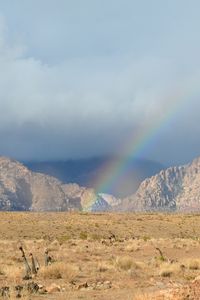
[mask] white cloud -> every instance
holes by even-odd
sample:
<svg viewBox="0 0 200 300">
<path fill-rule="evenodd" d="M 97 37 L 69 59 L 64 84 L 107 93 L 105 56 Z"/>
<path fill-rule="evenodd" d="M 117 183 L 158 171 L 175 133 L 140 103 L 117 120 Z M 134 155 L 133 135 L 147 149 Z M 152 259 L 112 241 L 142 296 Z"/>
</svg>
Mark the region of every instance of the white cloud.
<svg viewBox="0 0 200 300">
<path fill-rule="evenodd" d="M 87 17 L 91 13 L 84 10 L 84 15 L 73 7 L 72 14 L 63 10 L 59 20 L 59 16 L 49 6 L 50 12 L 38 11 L 38 7 L 33 5 L 36 11 L 29 9 L 26 16 L 18 9 L 14 19 L 11 12 L 5 11 L 6 17 L 0 17 L 0 104 L 1 111 L 0 126 L 0 137 L 3 142 L 0 146 L 0 153 L 23 158 L 62 158 L 103 154 L 109 152 L 116 151 L 126 136 L 132 135 L 134 130 L 144 126 L 149 127 L 157 118 L 164 117 L 167 107 L 176 99 L 172 96 L 180 93 L 187 94 L 188 100 L 188 111 L 192 121 L 188 123 L 183 115 L 178 115 L 176 127 L 172 128 L 169 125 L 165 132 L 165 137 L 159 135 L 155 145 L 162 149 L 162 155 L 156 150 L 146 154 L 152 157 L 164 160 L 177 159 L 184 136 L 180 134 L 180 128 L 185 128 L 189 136 L 188 144 L 194 140 L 193 132 L 198 133 L 199 129 L 196 113 L 200 106 L 197 100 L 199 93 L 198 82 L 200 78 L 197 51 L 192 52 L 194 47 L 186 41 L 193 42 L 196 35 L 194 30 L 197 24 L 193 21 L 188 28 L 184 27 L 185 31 L 182 35 L 181 18 L 179 14 L 177 26 L 173 32 L 174 16 L 157 16 L 155 11 L 156 23 L 148 24 L 152 18 L 138 6 L 138 10 L 146 19 L 142 28 L 137 27 L 142 24 L 140 18 L 135 16 L 132 20 L 130 11 L 123 7 L 122 16 L 118 19 L 120 7 L 116 6 L 113 12 L 110 5 L 106 17 L 95 8 L 89 7 L 94 14 L 86 23 Z M 174 143 L 177 150 L 168 154 L 166 142 Z M 18 21 L 20 15 L 26 23 L 15 28 L 13 22 Z M 195 151 L 190 150 L 191 155 L 200 148 L 195 143 Z M 80 24 L 74 21 L 78 13 Z M 38 23 L 33 19 L 38 12 Z M 200 46 L 199 42 L 195 40 L 196 49 Z M 22 8 L 28 5 L 21 1 Z M 183 155 L 187 160 L 188 152 Z M 195 97 L 190 98 L 195 90 Z M 58 36 L 55 29 L 60 30 Z M 158 28 L 160 22 L 162 29 Z"/>
</svg>

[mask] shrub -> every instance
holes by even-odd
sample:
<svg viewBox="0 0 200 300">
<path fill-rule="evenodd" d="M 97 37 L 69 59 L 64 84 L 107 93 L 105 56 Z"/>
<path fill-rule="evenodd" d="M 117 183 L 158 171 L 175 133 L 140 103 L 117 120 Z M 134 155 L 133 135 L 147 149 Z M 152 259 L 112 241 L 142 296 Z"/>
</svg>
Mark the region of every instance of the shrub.
<svg viewBox="0 0 200 300">
<path fill-rule="evenodd" d="M 69 281 L 73 280 L 76 275 L 77 275 L 78 271 L 79 270 L 75 267 L 71 265 L 60 262 L 61 263 L 55 263 L 47 267 L 42 268 L 40 271 L 40 276 L 44 279 L 65 279 Z"/>
<path fill-rule="evenodd" d="M 200 268 L 200 260 L 196 259 L 192 259 L 188 261 L 188 268 L 191 270 L 199 270 Z"/>
<path fill-rule="evenodd" d="M 128 256 L 123 256 L 125 257 L 118 257 L 116 260 L 116 265 L 119 269 L 126 270 L 126 271 L 129 270 L 134 267 L 134 268 L 138 268 L 138 265 L 134 262 L 132 258 Z"/>
<path fill-rule="evenodd" d="M 160 266 L 160 271 L 159 275 L 163 277 L 171 277 L 173 275 L 179 274 L 181 270 L 180 264 L 177 263 L 173 264 L 167 263 L 165 263 Z"/>
<path fill-rule="evenodd" d="M 85 240 L 89 237 L 88 236 L 87 232 L 80 232 L 80 237 L 79 235 L 80 239 Z"/>
</svg>

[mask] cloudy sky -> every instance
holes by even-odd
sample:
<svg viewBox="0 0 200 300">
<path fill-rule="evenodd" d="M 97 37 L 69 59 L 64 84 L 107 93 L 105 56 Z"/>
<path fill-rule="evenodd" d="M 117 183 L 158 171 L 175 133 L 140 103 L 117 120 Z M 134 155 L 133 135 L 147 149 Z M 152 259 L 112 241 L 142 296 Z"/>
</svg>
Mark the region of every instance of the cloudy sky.
<svg viewBox="0 0 200 300">
<path fill-rule="evenodd" d="M 120 152 L 122 145 L 142 132 L 146 131 L 146 136 L 151 135 L 151 125 L 158 119 L 158 124 L 153 127 L 154 134 L 141 152 L 141 156 L 159 161 L 167 164 L 182 163 L 200 155 L 200 122 L 199 118 L 200 108 L 200 37 L 199 33 L 200 23 L 199 13 L 200 5 L 199 0 L 150 0 L 76 0 L 72 1 L 64 0 L 0 0 L 0 154 L 14 157 L 23 160 L 32 159 L 37 160 L 78 158 Z M 172 112 L 165 116 L 167 106 Z M 178 102 L 175 109 L 172 102 Z"/>
</svg>

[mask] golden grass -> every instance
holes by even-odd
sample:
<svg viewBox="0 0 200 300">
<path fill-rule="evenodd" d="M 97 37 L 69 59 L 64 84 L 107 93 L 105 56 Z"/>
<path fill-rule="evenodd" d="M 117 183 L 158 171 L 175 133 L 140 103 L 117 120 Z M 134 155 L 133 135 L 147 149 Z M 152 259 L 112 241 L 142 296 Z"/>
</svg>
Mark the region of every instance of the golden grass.
<svg viewBox="0 0 200 300">
<path fill-rule="evenodd" d="M 180 263 L 169 263 L 165 262 L 167 263 L 162 263 L 160 266 L 159 275 L 162 277 L 168 277 L 180 275 L 182 274 L 182 271 Z"/>
<path fill-rule="evenodd" d="M 109 264 L 105 262 L 100 262 L 97 267 L 97 269 L 98 271 L 103 273 L 108 271 L 114 268 Z"/>
<path fill-rule="evenodd" d="M 186 263 L 187 267 L 191 270 L 199 270 L 200 268 L 200 259 L 188 259 Z"/>
<path fill-rule="evenodd" d="M 10 282 L 12 286 L 13 285 L 21 284 L 23 275 L 23 270 L 18 266 L 19 267 L 12 265 L 13 266 L 8 265 L 10 266 L 5 266 L 4 268 L 4 272 L 6 280 L 9 284 Z"/>
<path fill-rule="evenodd" d="M 39 260 L 41 268 L 37 276 L 31 279 L 45 286 L 55 283 L 62 287 L 63 292 L 51 295 L 44 295 L 30 298 L 38 300 L 42 299 L 99 300 L 125 300 L 142 299 L 147 300 L 154 299 L 149 291 L 159 291 L 161 282 L 163 287 L 171 282 L 190 282 L 199 274 L 200 266 L 199 253 L 200 241 L 194 236 L 193 225 L 195 224 L 196 232 L 200 231 L 200 215 L 135 214 L 118 214 L 52 213 L 0 213 L 0 234 L 1 238 L 0 245 L 0 286 L 8 285 L 13 287 L 17 284 L 26 284 L 22 279 L 24 272 L 24 266 L 19 249 L 19 245 L 23 246 L 30 264 L 29 252 L 32 252 Z M 49 266 L 44 268 L 44 250 L 49 248 L 49 253 L 56 261 Z M 110 289 L 95 289 L 95 283 L 109 281 L 113 284 Z M 157 247 L 162 250 L 166 261 L 160 261 Z M 111 244 L 108 238 L 111 233 L 115 234 L 117 240 Z M 77 286 L 89 283 L 89 288 L 80 290 Z M 140 293 L 135 295 L 136 289 L 140 289 Z M 173 260 L 173 263 L 168 262 L 168 259 Z"/>
<path fill-rule="evenodd" d="M 136 262 L 134 261 L 132 257 L 128 256 L 123 256 L 121 257 L 117 257 L 116 260 L 115 264 L 118 269 L 124 270 L 126 271 L 132 269 L 139 269 L 140 267 L 140 265 Z"/>
<path fill-rule="evenodd" d="M 77 267 L 75 267 L 69 264 L 66 264 L 62 262 L 57 262 L 59 263 L 52 263 L 54 264 L 47 266 L 49 267 L 44 267 L 40 270 L 39 274 L 40 278 L 47 279 L 63 279 L 69 282 L 73 280 L 76 276 L 78 274 L 78 270 Z"/>
<path fill-rule="evenodd" d="M 135 242 L 131 241 L 133 242 L 128 243 L 126 247 L 125 248 L 126 251 L 129 252 L 134 252 L 142 250 L 141 249 L 141 247 L 139 243 L 134 241 Z"/>
</svg>

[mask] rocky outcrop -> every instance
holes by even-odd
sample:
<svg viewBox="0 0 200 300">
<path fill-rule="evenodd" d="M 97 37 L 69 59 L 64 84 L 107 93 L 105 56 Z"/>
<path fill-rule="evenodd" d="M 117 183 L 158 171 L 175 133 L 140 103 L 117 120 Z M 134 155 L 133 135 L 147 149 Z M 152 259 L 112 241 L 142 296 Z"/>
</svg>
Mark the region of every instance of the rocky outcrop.
<svg viewBox="0 0 200 300">
<path fill-rule="evenodd" d="M 200 178 L 200 158 L 197 158 L 190 164 L 178 167 L 172 167 L 162 171 L 158 174 L 152 177 L 145 180 L 140 184 L 139 188 L 136 193 L 124 199 L 118 209 L 123 210 L 148 211 L 161 210 L 178 211 L 194 211 L 200 209 L 200 184 L 199 186 Z"/>
</svg>

